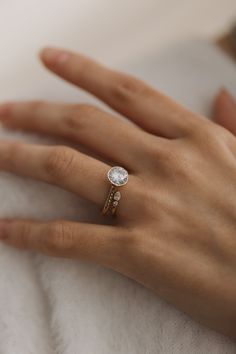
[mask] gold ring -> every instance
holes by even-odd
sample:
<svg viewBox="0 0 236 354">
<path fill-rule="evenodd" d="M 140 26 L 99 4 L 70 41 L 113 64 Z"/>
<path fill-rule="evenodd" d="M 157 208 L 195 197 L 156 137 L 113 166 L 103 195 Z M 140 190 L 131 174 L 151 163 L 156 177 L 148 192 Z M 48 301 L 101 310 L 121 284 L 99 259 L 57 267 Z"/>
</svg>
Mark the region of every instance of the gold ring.
<svg viewBox="0 0 236 354">
<path fill-rule="evenodd" d="M 114 216 L 115 216 L 119 202 L 121 198 L 121 194 L 119 188 L 124 185 L 128 182 L 128 173 L 123 167 L 117 166 L 115 166 L 110 169 L 109 170 L 107 174 L 108 181 L 110 182 L 110 188 L 106 199 L 101 213 L 105 215 L 110 214 Z"/>
</svg>

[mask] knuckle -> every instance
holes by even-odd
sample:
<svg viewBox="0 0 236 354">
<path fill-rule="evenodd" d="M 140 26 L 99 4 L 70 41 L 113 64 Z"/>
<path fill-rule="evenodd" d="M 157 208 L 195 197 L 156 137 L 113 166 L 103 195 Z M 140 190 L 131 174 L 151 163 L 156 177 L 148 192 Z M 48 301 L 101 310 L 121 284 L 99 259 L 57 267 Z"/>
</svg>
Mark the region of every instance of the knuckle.
<svg viewBox="0 0 236 354">
<path fill-rule="evenodd" d="M 152 168 L 156 169 L 157 168 L 160 174 L 160 166 L 170 166 L 175 162 L 178 157 L 178 152 L 175 148 L 172 142 L 170 143 L 168 142 L 164 143 L 164 142 L 160 144 L 152 144 L 149 148 L 148 154 L 150 162 Z"/>
<path fill-rule="evenodd" d="M 138 248 L 140 245 L 141 240 L 142 242 L 143 237 L 141 236 L 141 232 L 134 228 L 132 228 L 126 232 L 125 235 L 126 240 L 126 244 L 133 249 L 134 248 Z"/>
<path fill-rule="evenodd" d="M 194 125 L 193 123 L 190 130 L 189 128 L 190 138 L 194 140 L 194 139 L 206 141 L 214 135 L 215 127 L 217 130 L 218 126 L 204 117 L 196 117 L 194 120 Z"/>
<path fill-rule="evenodd" d="M 214 137 L 217 141 L 219 143 L 223 142 L 231 144 L 235 139 L 235 138 L 230 131 L 229 131 L 223 127 L 216 124 L 213 124 L 212 127 L 213 128 L 212 131 Z"/>
<path fill-rule="evenodd" d="M 180 121 L 182 122 L 182 128 L 183 126 L 185 132 L 185 136 L 192 138 L 193 137 L 198 136 L 199 132 L 200 132 L 206 124 L 206 127 L 209 123 L 208 120 L 204 117 L 190 111 L 186 109 L 184 109 L 184 116 L 182 112 Z"/>
<path fill-rule="evenodd" d="M 41 109 L 44 104 L 44 101 L 40 100 L 35 100 L 28 103 L 28 108 L 31 113 L 31 111 L 35 112 L 36 110 L 36 112 Z"/>
<path fill-rule="evenodd" d="M 88 118 L 96 116 L 98 111 L 94 106 L 86 104 L 77 104 L 72 106 L 71 105 L 70 109 L 65 112 L 63 119 L 64 125 L 66 129 L 67 130 L 72 133 L 81 132 L 84 128 L 88 126 Z"/>
<path fill-rule="evenodd" d="M 172 150 L 167 147 L 165 148 L 162 146 L 158 146 L 155 144 L 154 144 L 150 146 L 149 150 L 149 154 L 151 158 L 151 161 L 157 162 L 166 161 L 166 159 L 171 159 L 172 157 Z"/>
<path fill-rule="evenodd" d="M 17 141 L 13 141 L 15 142 L 11 142 L 9 145 L 9 156 L 10 158 L 14 158 L 18 152 L 22 145 L 23 144 Z"/>
<path fill-rule="evenodd" d="M 193 170 L 192 166 L 195 164 L 199 164 L 198 160 L 198 155 L 196 151 L 190 146 L 186 147 L 186 142 L 180 141 L 172 141 L 167 147 L 167 144 L 164 148 L 158 149 L 152 154 L 156 154 L 153 158 L 155 158 L 156 162 L 153 162 L 158 170 L 159 174 L 161 173 L 163 177 L 169 179 L 167 180 L 174 179 L 185 179 L 190 178 L 193 174 Z"/>
<path fill-rule="evenodd" d="M 70 226 L 64 221 L 58 221 L 57 223 L 53 223 L 48 229 L 45 245 L 46 249 L 49 253 L 56 252 L 61 252 L 59 251 L 65 252 L 69 251 L 73 248 L 74 244 L 74 235 L 72 231 Z"/>
<path fill-rule="evenodd" d="M 139 239 L 137 235 L 138 235 L 133 227 L 126 227 L 118 230 L 116 230 L 120 232 L 114 237 L 110 239 L 111 246 L 113 250 L 118 258 L 127 258 L 127 253 L 129 254 L 131 250 L 135 248 L 139 243 Z"/>
<path fill-rule="evenodd" d="M 116 73 L 115 76 L 112 88 L 111 89 L 111 94 L 115 100 L 117 100 L 123 102 L 128 102 L 133 99 L 137 96 L 146 93 L 150 91 L 145 84 L 138 80 L 127 75 L 119 74 Z"/>
<path fill-rule="evenodd" d="M 46 160 L 45 166 L 47 174 L 53 178 L 58 178 L 62 179 L 66 178 L 72 173 L 74 164 L 75 154 L 73 150 L 67 147 L 66 147 L 60 146 L 62 147 L 58 147 L 52 148 Z"/>
<path fill-rule="evenodd" d="M 97 113 L 98 109 L 95 106 L 87 104 L 79 104 L 75 106 L 75 109 L 78 115 L 81 116 L 92 116 Z"/>
<path fill-rule="evenodd" d="M 198 129 L 196 129 L 195 134 L 196 136 L 202 140 L 204 140 L 207 142 L 209 142 L 217 136 L 216 132 L 217 132 L 218 129 L 217 125 L 207 120 L 204 120 L 204 123 L 203 121 L 199 122 Z"/>
<path fill-rule="evenodd" d="M 15 141 L 17 142 L 13 142 L 9 143 L 8 150 L 4 158 L 4 161 L 10 169 L 13 168 L 14 170 L 15 165 L 22 148 L 23 144 L 24 143 L 19 142 Z"/>
<path fill-rule="evenodd" d="M 22 143 L 20 142 L 13 142 L 9 144 L 9 158 L 11 159 L 15 159 L 15 158 L 22 146 Z"/>
<path fill-rule="evenodd" d="M 116 254 L 122 261 L 126 263 L 128 258 L 130 261 L 133 257 L 133 260 L 137 259 L 137 255 L 140 255 L 147 248 L 146 245 L 148 237 L 146 237 L 144 240 L 143 236 L 143 232 L 137 229 L 137 227 L 133 227 L 123 231 L 122 235 L 120 238 L 118 250 L 116 247 Z"/>
<path fill-rule="evenodd" d="M 171 165 L 167 167 L 168 174 L 170 169 L 171 169 L 172 174 L 171 172 L 170 178 L 173 178 L 174 180 L 179 179 L 185 181 L 193 180 L 194 182 L 195 176 L 196 178 L 195 173 L 198 169 L 194 168 L 199 165 L 200 161 L 198 161 L 198 154 L 193 150 L 189 147 L 187 150 L 184 146 L 172 152 Z"/>
<path fill-rule="evenodd" d="M 222 149 L 222 144 L 231 144 L 234 137 L 233 136 L 228 130 L 213 122 L 206 120 L 203 123 L 203 119 L 199 125 L 195 132 L 195 141 L 199 142 L 199 147 L 203 150 L 208 149 L 208 151 L 212 151 L 214 152 L 219 150 L 219 148 Z"/>
</svg>

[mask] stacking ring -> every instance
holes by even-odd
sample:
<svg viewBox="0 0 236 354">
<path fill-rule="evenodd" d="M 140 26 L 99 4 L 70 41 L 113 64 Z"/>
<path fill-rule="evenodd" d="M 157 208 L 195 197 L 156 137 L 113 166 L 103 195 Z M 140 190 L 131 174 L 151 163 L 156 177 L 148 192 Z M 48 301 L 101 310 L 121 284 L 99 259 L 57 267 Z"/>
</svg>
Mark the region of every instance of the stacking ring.
<svg viewBox="0 0 236 354">
<path fill-rule="evenodd" d="M 112 214 L 110 215 L 115 216 L 119 202 L 121 198 L 121 193 L 119 189 L 120 187 L 125 185 L 128 181 L 128 173 L 123 167 L 117 166 L 115 166 L 110 169 L 109 170 L 107 174 L 108 181 L 110 182 L 110 187 L 104 206 L 102 210 L 102 214 L 106 215 L 108 214 Z"/>
</svg>

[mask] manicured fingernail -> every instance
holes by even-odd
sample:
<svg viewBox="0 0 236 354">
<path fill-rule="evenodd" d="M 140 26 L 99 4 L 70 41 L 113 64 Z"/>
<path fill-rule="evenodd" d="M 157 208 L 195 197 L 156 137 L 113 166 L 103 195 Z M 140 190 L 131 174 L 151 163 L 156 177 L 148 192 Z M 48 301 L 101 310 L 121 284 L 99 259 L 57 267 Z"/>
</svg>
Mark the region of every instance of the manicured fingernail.
<svg viewBox="0 0 236 354">
<path fill-rule="evenodd" d="M 5 240 L 7 238 L 8 234 L 9 221 L 5 220 L 0 220 L 0 240 Z"/>
<path fill-rule="evenodd" d="M 0 119 L 7 117 L 10 115 L 12 104 L 10 103 L 6 103 L 1 105 L 0 106 Z"/>
<path fill-rule="evenodd" d="M 60 64 L 65 63 L 68 59 L 70 55 L 70 53 L 66 51 L 58 49 L 52 48 L 44 48 L 40 53 L 41 58 L 47 63 L 47 64 L 52 65 L 59 63 Z"/>
</svg>

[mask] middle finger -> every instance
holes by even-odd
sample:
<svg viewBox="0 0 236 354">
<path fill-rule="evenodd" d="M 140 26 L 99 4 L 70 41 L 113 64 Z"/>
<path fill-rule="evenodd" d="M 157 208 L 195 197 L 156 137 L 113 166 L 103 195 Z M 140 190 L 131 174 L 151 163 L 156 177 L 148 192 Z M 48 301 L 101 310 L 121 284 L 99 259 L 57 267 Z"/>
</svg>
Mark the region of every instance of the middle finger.
<svg viewBox="0 0 236 354">
<path fill-rule="evenodd" d="M 1 121 L 9 128 L 20 129 L 67 138 L 82 144 L 98 154 L 113 162 L 121 164 L 125 167 L 135 169 L 141 156 L 145 153 L 148 140 L 145 132 L 135 125 L 126 120 L 122 120 L 118 117 L 113 117 L 109 114 L 91 105 L 79 104 L 74 105 L 44 102 L 24 102 L 9 104 L 5 105 L 6 109 L 2 106 L 0 117 Z"/>
</svg>

